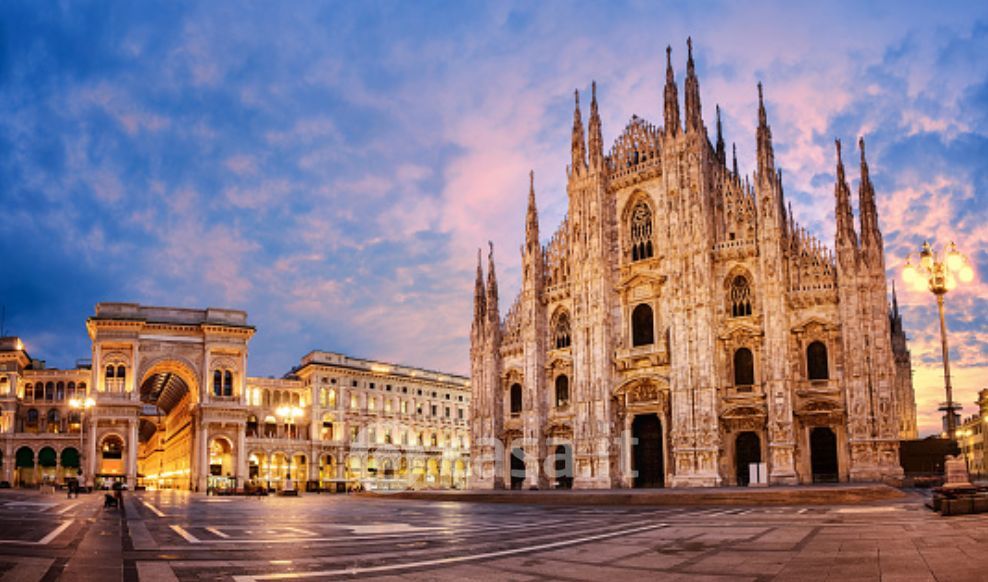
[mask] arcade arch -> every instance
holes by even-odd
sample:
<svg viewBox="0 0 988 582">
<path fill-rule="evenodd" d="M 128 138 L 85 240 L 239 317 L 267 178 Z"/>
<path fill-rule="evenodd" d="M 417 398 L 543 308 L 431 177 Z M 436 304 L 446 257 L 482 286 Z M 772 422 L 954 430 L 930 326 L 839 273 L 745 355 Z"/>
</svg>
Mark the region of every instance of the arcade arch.
<svg viewBox="0 0 988 582">
<path fill-rule="evenodd" d="M 138 394 L 142 406 L 139 422 L 138 438 L 141 449 L 137 471 L 158 486 L 171 486 L 184 489 L 195 487 L 192 481 L 194 433 L 194 420 L 191 414 L 191 404 L 197 401 L 198 392 L 195 372 L 189 364 L 177 359 L 157 360 L 148 365 L 141 377 Z M 236 473 L 232 462 L 225 467 L 221 460 L 218 475 L 213 474 L 213 449 L 209 448 L 205 471 L 210 477 Z M 228 450 L 232 453 L 232 444 L 225 440 Z"/>
</svg>

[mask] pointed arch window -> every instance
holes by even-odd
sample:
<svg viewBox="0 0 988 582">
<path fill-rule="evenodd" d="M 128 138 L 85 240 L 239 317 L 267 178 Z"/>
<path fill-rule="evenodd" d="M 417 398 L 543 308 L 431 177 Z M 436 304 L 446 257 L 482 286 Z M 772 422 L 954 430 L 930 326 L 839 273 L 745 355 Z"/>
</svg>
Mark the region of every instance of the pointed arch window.
<svg viewBox="0 0 988 582">
<path fill-rule="evenodd" d="M 654 326 L 653 309 L 647 304 L 643 303 L 636 306 L 632 313 L 632 343 L 634 347 L 646 345 L 650 345 L 654 343 Z"/>
<path fill-rule="evenodd" d="M 748 348 L 742 347 L 735 351 L 733 359 L 734 367 L 734 386 L 750 386 L 754 385 L 754 360 L 752 351 Z"/>
<path fill-rule="evenodd" d="M 559 375 L 555 381 L 555 400 L 557 409 L 567 406 L 569 402 L 569 386 L 568 377 L 565 375 Z"/>
<path fill-rule="evenodd" d="M 560 349 L 570 347 L 571 343 L 571 338 L 570 323 L 568 314 L 564 312 L 559 315 L 554 330 L 554 338 L 555 348 Z"/>
<path fill-rule="evenodd" d="M 809 380 L 829 380 L 829 374 L 828 357 L 826 345 L 820 341 L 813 341 L 807 348 L 806 354 L 807 360 L 807 375 Z"/>
<path fill-rule="evenodd" d="M 730 306 L 731 316 L 735 318 L 749 316 L 752 314 L 752 293 L 749 279 L 743 275 L 738 275 L 733 278 L 730 287 L 728 301 Z"/>
<path fill-rule="evenodd" d="M 631 214 L 630 225 L 631 260 L 636 261 L 651 258 L 654 252 L 652 239 L 653 225 L 651 208 L 643 201 L 639 201 L 635 206 Z"/>
<path fill-rule="evenodd" d="M 512 417 L 520 414 L 522 410 L 522 388 L 520 384 L 516 383 L 511 385 L 510 390 L 510 410 Z"/>
</svg>

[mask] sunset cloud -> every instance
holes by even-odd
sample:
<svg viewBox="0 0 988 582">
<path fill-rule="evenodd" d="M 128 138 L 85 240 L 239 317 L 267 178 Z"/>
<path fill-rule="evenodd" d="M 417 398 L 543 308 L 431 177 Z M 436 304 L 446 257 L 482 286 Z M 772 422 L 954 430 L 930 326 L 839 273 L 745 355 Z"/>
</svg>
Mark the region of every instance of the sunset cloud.
<svg viewBox="0 0 988 582">
<path fill-rule="evenodd" d="M 800 223 L 832 247 L 835 136 L 850 150 L 864 134 L 880 207 L 889 279 L 899 279 L 899 298 L 913 355 L 921 431 L 937 430 L 936 403 L 944 398 L 934 297 L 901 284 L 901 265 L 926 239 L 957 242 L 975 264 L 977 279 L 947 296 L 955 397 L 971 411 L 977 389 L 988 387 L 988 64 L 988 9 L 971 3 L 943 6 L 919 2 L 871 5 L 846 1 L 803 5 L 780 3 L 489 4 L 249 4 L 235 3 L 73 6 L 42 12 L 31 1 L 4 4 L 5 44 L 0 57 L 0 239 L 10 275 L 0 286 L 9 329 L 23 337 L 33 353 L 63 367 L 89 352 L 83 321 L 98 300 L 245 308 L 259 331 L 252 341 L 251 374 L 280 375 L 311 349 L 326 349 L 466 373 L 475 250 L 493 240 L 503 301 L 510 302 L 519 287 L 519 262 L 529 170 L 534 170 L 543 238 L 547 240 L 567 212 L 566 178 L 575 88 L 586 120 L 590 83 L 596 80 L 607 150 L 634 114 L 660 123 L 666 44 L 671 44 L 678 82 L 684 80 L 686 36 L 693 37 L 706 125 L 713 132 L 715 104 L 721 105 L 726 141 L 737 142 L 741 171 L 750 172 L 755 156 L 756 83 L 762 80 L 786 194 Z M 848 154 L 850 179 L 857 180 L 856 154 Z"/>
</svg>

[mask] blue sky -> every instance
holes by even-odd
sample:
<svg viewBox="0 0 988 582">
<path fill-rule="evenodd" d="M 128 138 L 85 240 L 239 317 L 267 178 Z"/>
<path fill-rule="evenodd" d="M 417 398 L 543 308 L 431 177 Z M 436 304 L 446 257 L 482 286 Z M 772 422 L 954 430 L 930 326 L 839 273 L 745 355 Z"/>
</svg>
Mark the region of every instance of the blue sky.
<svg viewBox="0 0 988 582">
<path fill-rule="evenodd" d="M 258 328 L 251 350 L 250 373 L 279 376 L 310 349 L 326 349 L 466 373 L 474 252 L 489 239 L 495 241 L 502 297 L 509 302 L 517 289 L 528 169 L 535 170 L 543 233 L 550 234 L 563 216 L 573 92 L 597 81 L 606 143 L 613 142 L 632 114 L 660 122 L 665 45 L 671 43 L 679 81 L 683 80 L 686 36 L 693 36 L 706 123 L 713 128 L 713 107 L 721 104 L 727 141 L 737 141 L 742 171 L 749 172 L 754 152 L 756 81 L 763 80 L 779 165 L 798 220 L 829 244 L 833 240 L 833 137 L 852 144 L 864 133 L 879 201 L 891 277 L 924 236 L 956 240 L 979 268 L 976 282 L 947 296 L 957 392 L 969 413 L 976 389 L 988 386 L 988 303 L 983 273 L 988 262 L 988 8 L 979 3 L 757 3 L 431 3 L 173 2 L 163 3 L 5 2 L 0 11 L 0 231 L 4 270 L 0 291 L 8 331 L 22 336 L 34 355 L 62 367 L 90 354 L 84 321 L 99 300 L 243 308 Z M 928 293 L 900 292 L 913 353 L 922 427 L 936 426 L 933 403 L 942 398 L 935 307 Z"/>
</svg>

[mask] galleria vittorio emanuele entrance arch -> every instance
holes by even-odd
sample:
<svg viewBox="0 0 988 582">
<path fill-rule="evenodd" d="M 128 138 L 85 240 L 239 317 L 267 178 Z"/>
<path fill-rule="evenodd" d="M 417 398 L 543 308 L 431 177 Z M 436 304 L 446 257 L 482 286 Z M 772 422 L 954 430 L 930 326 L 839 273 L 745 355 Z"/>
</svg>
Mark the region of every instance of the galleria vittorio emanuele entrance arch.
<svg viewBox="0 0 988 582">
<path fill-rule="evenodd" d="M 255 329 L 246 323 L 246 313 L 238 310 L 162 308 L 119 303 L 101 303 L 87 323 L 93 346 L 93 367 L 96 389 L 94 396 L 95 405 L 88 418 L 88 450 L 86 474 L 98 480 L 120 480 L 132 487 L 138 484 L 205 491 L 211 476 L 223 479 L 228 486 L 238 487 L 248 477 L 243 455 L 247 414 L 245 395 L 247 344 Z M 116 464 L 103 462 L 95 447 L 111 434 L 122 441 L 122 459 Z M 211 443 L 220 445 L 223 451 L 212 451 Z"/>
</svg>

